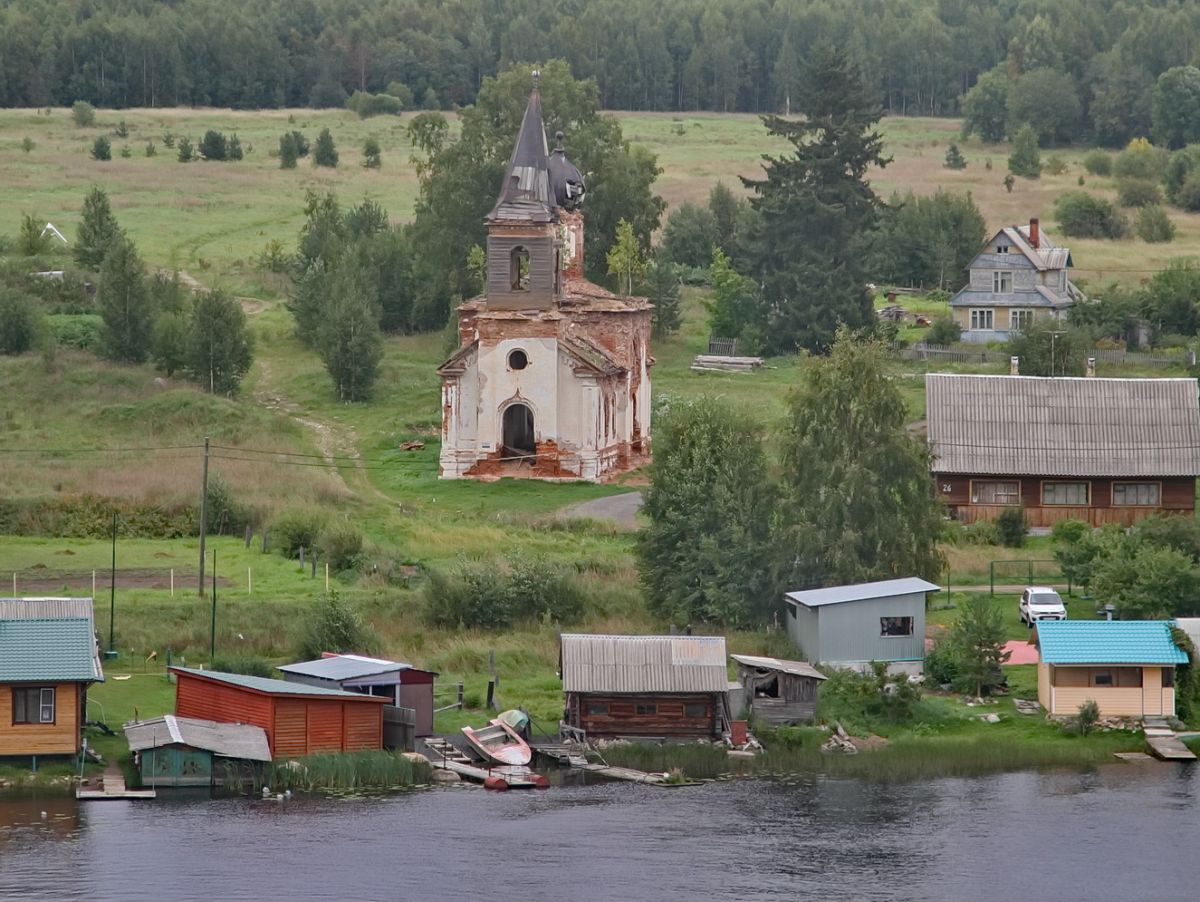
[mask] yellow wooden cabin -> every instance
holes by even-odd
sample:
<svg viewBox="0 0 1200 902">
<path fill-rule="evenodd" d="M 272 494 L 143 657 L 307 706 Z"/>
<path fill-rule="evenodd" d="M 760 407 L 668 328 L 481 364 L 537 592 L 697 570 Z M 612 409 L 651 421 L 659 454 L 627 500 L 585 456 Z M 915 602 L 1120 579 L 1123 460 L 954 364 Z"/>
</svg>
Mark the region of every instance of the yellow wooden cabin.
<svg viewBox="0 0 1200 902">
<path fill-rule="evenodd" d="M 81 750 L 83 725 L 86 719 L 86 696 L 88 684 L 104 680 L 93 625 L 91 599 L 0 599 L 0 759 L 18 757 L 36 759 L 42 756 L 74 756 Z"/>
<path fill-rule="evenodd" d="M 1174 674 L 1176 665 L 1188 664 L 1187 654 L 1172 640 L 1171 625 L 1168 621 L 1066 621 L 1038 621 L 1035 640 L 1039 649 L 1038 676 L 1038 700 L 1051 716 L 1072 716 L 1088 701 L 1095 701 L 1102 716 L 1125 717 L 1175 716 Z"/>
</svg>

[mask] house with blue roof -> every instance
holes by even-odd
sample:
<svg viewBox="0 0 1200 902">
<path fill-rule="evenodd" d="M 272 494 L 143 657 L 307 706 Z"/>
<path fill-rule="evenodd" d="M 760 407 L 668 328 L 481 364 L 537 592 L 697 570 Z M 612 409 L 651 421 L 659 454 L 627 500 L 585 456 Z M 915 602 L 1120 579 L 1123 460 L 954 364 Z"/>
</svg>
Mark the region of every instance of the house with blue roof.
<svg viewBox="0 0 1200 902">
<path fill-rule="evenodd" d="M 73 756 L 81 751 L 88 685 L 104 680 L 94 629 L 90 599 L 0 599 L 0 758 L 17 757 L 36 759 L 42 756 Z"/>
<path fill-rule="evenodd" d="M 1189 663 L 1188 654 L 1174 642 L 1171 621 L 1065 621 L 1038 621 L 1034 639 L 1039 649 L 1038 676 L 1038 700 L 1051 716 L 1072 716 L 1086 701 L 1095 701 L 1102 716 L 1136 717 L 1175 716 L 1175 667 Z"/>
</svg>

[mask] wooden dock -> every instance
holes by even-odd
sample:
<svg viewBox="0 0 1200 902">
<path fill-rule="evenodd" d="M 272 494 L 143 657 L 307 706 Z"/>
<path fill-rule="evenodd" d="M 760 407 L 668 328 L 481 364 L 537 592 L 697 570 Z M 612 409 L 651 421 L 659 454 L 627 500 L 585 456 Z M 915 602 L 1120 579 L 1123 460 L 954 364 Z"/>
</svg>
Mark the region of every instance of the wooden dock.
<svg viewBox="0 0 1200 902">
<path fill-rule="evenodd" d="M 1169 729 L 1146 728 L 1146 741 L 1152 753 L 1157 758 L 1168 761 L 1184 761 L 1197 760 L 1197 756 Z"/>
<path fill-rule="evenodd" d="M 606 778 L 638 783 L 654 785 L 667 785 L 667 775 L 660 773 L 648 773 L 628 768 L 589 763 L 582 766 L 583 770 Z"/>
<path fill-rule="evenodd" d="M 127 789 L 125 783 L 124 776 L 110 772 L 104 775 L 100 789 L 85 789 L 77 786 L 76 793 L 77 800 L 98 801 L 128 800 L 135 799 L 156 799 L 156 791 L 152 789 L 135 790 Z"/>
</svg>

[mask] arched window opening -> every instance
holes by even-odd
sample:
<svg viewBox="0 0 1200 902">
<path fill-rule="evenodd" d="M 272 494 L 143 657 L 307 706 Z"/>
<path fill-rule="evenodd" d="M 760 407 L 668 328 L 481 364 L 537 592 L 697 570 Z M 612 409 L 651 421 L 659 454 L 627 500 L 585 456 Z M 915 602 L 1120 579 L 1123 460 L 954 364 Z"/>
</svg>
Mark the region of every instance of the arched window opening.
<svg viewBox="0 0 1200 902">
<path fill-rule="evenodd" d="M 528 249 L 523 246 L 515 246 L 511 252 L 510 257 L 510 273 L 511 291 L 528 291 L 530 286 L 530 257 Z"/>
<path fill-rule="evenodd" d="M 508 459 L 534 456 L 536 449 L 533 412 L 527 405 L 516 402 L 504 410 L 502 421 L 502 457 Z"/>
<path fill-rule="evenodd" d="M 526 368 L 528 364 L 528 358 L 526 352 L 520 349 L 516 349 L 511 352 L 508 357 L 508 365 L 511 370 L 522 370 Z"/>
</svg>

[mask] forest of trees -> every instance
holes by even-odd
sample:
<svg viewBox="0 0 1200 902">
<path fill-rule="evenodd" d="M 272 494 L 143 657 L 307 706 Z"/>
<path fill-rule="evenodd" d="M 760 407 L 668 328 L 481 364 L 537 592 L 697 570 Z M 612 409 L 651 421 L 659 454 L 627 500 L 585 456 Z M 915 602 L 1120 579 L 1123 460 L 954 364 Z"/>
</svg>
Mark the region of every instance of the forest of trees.
<svg viewBox="0 0 1200 902">
<path fill-rule="evenodd" d="M 596 79 L 603 109 L 790 112 L 802 61 L 818 43 L 843 46 L 889 114 L 957 115 L 961 97 L 983 73 L 996 68 L 1016 85 L 1025 73 L 1037 72 L 1026 93 L 1049 84 L 1078 115 L 1080 134 L 1128 134 L 1124 117 L 1148 117 L 1148 90 L 1167 69 L 1196 63 L 1200 0 L 659 0 L 245 0 L 178 0 L 169 4 L 151 0 L 0 0 L 0 106 L 63 106 L 82 99 L 105 107 L 203 105 L 236 107 L 341 106 L 353 91 L 380 92 L 401 84 L 423 108 L 472 104 L 484 78 L 517 61 L 565 58 L 576 77 Z"/>
</svg>

